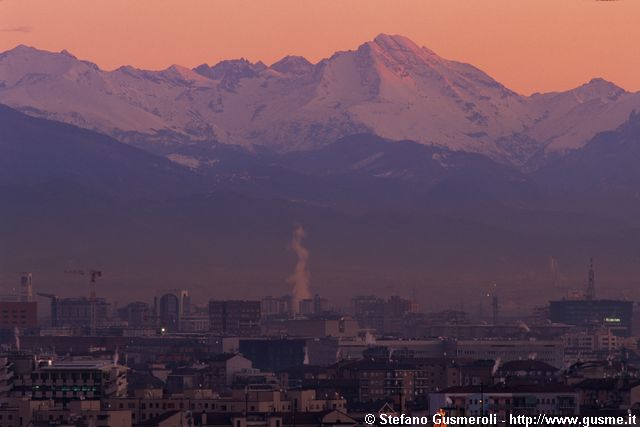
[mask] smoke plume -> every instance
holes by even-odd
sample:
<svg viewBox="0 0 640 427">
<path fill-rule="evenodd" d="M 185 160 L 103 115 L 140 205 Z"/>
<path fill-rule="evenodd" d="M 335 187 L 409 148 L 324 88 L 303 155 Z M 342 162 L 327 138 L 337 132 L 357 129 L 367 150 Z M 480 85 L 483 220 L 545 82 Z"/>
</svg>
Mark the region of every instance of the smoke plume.
<svg viewBox="0 0 640 427">
<path fill-rule="evenodd" d="M 293 285 L 292 298 L 292 311 L 296 314 L 299 310 L 300 301 L 311 298 L 311 293 L 309 285 L 310 278 L 310 274 L 308 270 L 307 265 L 309 254 L 308 250 L 302 245 L 302 239 L 306 236 L 306 232 L 301 225 L 297 225 L 294 230 L 293 236 L 290 245 L 291 250 L 297 255 L 297 262 L 294 271 L 287 281 Z"/>
</svg>

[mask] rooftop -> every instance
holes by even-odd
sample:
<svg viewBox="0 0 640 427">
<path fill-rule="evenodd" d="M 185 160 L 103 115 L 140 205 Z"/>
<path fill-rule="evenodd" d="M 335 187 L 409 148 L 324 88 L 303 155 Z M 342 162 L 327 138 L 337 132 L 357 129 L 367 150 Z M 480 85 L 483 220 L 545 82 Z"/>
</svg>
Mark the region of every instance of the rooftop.
<svg viewBox="0 0 640 427">
<path fill-rule="evenodd" d="M 533 372 L 537 371 L 544 372 L 556 372 L 559 370 L 551 365 L 542 361 L 536 360 L 515 360 L 506 362 L 498 368 L 500 372 L 507 372 L 522 371 Z"/>
<path fill-rule="evenodd" d="M 40 368 L 43 370 L 77 370 L 81 369 L 88 370 L 103 370 L 113 368 L 117 366 L 125 368 L 119 365 L 115 365 L 112 361 L 104 360 L 99 360 L 89 361 L 83 360 L 81 361 L 72 361 L 54 362 L 54 364 Z"/>
<path fill-rule="evenodd" d="M 443 394 L 477 394 L 481 393 L 490 394 L 500 394 L 537 393 L 576 393 L 576 390 L 572 387 L 561 384 L 518 385 L 513 385 L 497 384 L 495 385 L 488 385 L 483 387 L 479 386 L 456 386 L 445 389 L 439 392 Z"/>
</svg>

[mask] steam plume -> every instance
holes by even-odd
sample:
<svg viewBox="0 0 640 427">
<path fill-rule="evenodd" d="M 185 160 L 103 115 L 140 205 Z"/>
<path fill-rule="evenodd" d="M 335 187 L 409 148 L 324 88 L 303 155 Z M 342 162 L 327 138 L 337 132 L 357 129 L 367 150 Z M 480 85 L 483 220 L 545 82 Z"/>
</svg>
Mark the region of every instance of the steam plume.
<svg viewBox="0 0 640 427">
<path fill-rule="evenodd" d="M 555 257 L 551 256 L 549 259 L 549 269 L 552 276 L 552 284 L 554 288 L 557 284 L 558 277 L 559 273 L 559 268 L 557 259 Z"/>
<path fill-rule="evenodd" d="M 309 285 L 310 278 L 310 274 L 308 270 L 307 265 L 309 254 L 308 250 L 302 245 L 302 239 L 306 236 L 306 232 L 301 225 L 297 225 L 294 230 L 293 236 L 290 245 L 291 250 L 296 254 L 298 259 L 294 271 L 287 281 L 293 285 L 292 306 L 292 311 L 296 314 L 299 310 L 300 301 L 311 298 L 311 293 Z"/>
<path fill-rule="evenodd" d="M 497 357 L 492 368 L 492 374 L 494 377 L 499 368 L 501 363 L 501 358 L 499 357 Z"/>
</svg>

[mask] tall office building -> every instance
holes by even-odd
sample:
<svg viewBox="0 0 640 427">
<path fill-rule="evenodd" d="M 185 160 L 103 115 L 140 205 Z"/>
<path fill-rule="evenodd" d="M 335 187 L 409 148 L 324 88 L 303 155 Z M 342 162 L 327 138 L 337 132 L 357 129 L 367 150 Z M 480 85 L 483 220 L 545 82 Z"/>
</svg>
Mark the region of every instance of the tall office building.
<svg viewBox="0 0 640 427">
<path fill-rule="evenodd" d="M 130 303 L 124 307 L 118 309 L 118 315 L 120 319 L 127 322 L 128 326 L 133 327 L 153 326 L 154 321 L 151 309 L 147 303 L 138 301 Z"/>
<path fill-rule="evenodd" d="M 212 332 L 223 335 L 252 336 L 260 335 L 261 305 L 260 301 L 230 300 L 210 300 L 209 305 L 210 328 Z"/>
<path fill-rule="evenodd" d="M 615 335 L 630 336 L 632 331 L 633 302 L 621 300 L 601 300 L 597 299 L 571 300 L 565 300 L 550 301 L 550 313 L 549 317 L 552 322 L 561 323 L 583 327 L 606 327 L 612 330 Z"/>
<path fill-rule="evenodd" d="M 102 327 L 108 319 L 108 311 L 109 305 L 104 298 L 98 298 L 93 302 L 87 298 L 63 298 L 53 297 L 51 300 L 51 322 L 53 327 L 65 327 L 90 328 L 92 321 L 92 311 L 94 306 L 96 323 L 98 327 Z"/>
<path fill-rule="evenodd" d="M 37 317 L 37 302 L 8 302 L 0 301 L 0 329 L 11 329 L 16 327 L 21 328 L 35 328 L 38 326 Z"/>
<path fill-rule="evenodd" d="M 190 299 L 188 291 L 183 289 L 171 289 L 159 293 L 155 299 L 154 309 L 159 326 L 170 332 L 176 332 L 180 330 L 180 325 L 182 318 L 190 313 Z"/>
<path fill-rule="evenodd" d="M 261 315 L 265 318 L 287 318 L 291 316 L 292 310 L 292 299 L 290 295 L 286 295 L 282 297 L 275 297 L 269 296 L 262 299 L 261 304 Z"/>
<path fill-rule="evenodd" d="M 33 302 L 33 293 L 32 276 L 32 272 L 22 272 L 21 274 L 19 301 L 23 302 Z"/>
</svg>

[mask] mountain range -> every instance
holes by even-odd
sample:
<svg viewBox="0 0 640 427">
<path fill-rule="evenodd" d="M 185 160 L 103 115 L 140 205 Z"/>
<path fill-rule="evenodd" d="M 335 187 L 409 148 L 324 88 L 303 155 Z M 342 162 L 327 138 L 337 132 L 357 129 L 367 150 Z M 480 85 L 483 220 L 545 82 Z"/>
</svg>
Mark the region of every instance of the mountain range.
<svg viewBox="0 0 640 427">
<path fill-rule="evenodd" d="M 104 71 L 92 63 L 78 59 L 68 52 L 53 53 L 22 46 L 0 54 L 0 102 L 31 115 L 58 120 L 111 135 L 119 140 L 139 146 L 191 167 L 207 166 L 220 159 L 207 153 L 211 144 L 225 144 L 243 147 L 250 151 L 262 149 L 278 152 L 300 151 L 320 148 L 355 133 L 368 133 L 392 140 L 409 140 L 450 150 L 479 153 L 502 163 L 533 170 L 550 158 L 581 147 L 598 132 L 613 129 L 622 124 L 633 110 L 640 107 L 640 94 L 627 92 L 612 83 L 597 78 L 571 91 L 521 96 L 471 65 L 445 59 L 401 36 L 381 35 L 351 51 L 339 52 L 314 64 L 301 57 L 286 57 L 270 66 L 241 59 L 223 61 L 212 66 L 206 64 L 190 69 L 176 65 L 161 71 L 150 71 L 124 66 L 112 71 Z M 185 154 L 185 146 L 192 148 Z"/>
<path fill-rule="evenodd" d="M 34 269 L 48 290 L 70 294 L 64 269 L 98 267 L 108 271 L 110 295 L 143 297 L 160 286 L 186 286 L 196 294 L 241 297 L 288 292 L 286 279 L 296 260 L 287 247 L 295 223 L 307 229 L 313 291 L 329 296 L 375 292 L 409 294 L 416 288 L 422 303 L 429 303 L 434 290 L 454 302 L 462 295 L 474 299 L 486 285 L 497 281 L 510 308 L 537 302 L 582 285 L 588 257 L 595 256 L 606 295 L 619 296 L 640 273 L 640 173 L 636 166 L 640 161 L 640 97 L 599 78 L 568 92 L 521 96 L 472 66 L 443 59 L 403 37 L 382 35 L 352 51 L 340 52 L 315 64 L 299 57 L 287 57 L 271 65 L 235 60 L 188 69 L 177 66 L 158 72 L 124 67 L 107 72 L 66 52 L 53 53 L 22 46 L 0 54 L 0 135 L 0 285 L 10 286 L 14 272 Z"/>
</svg>

